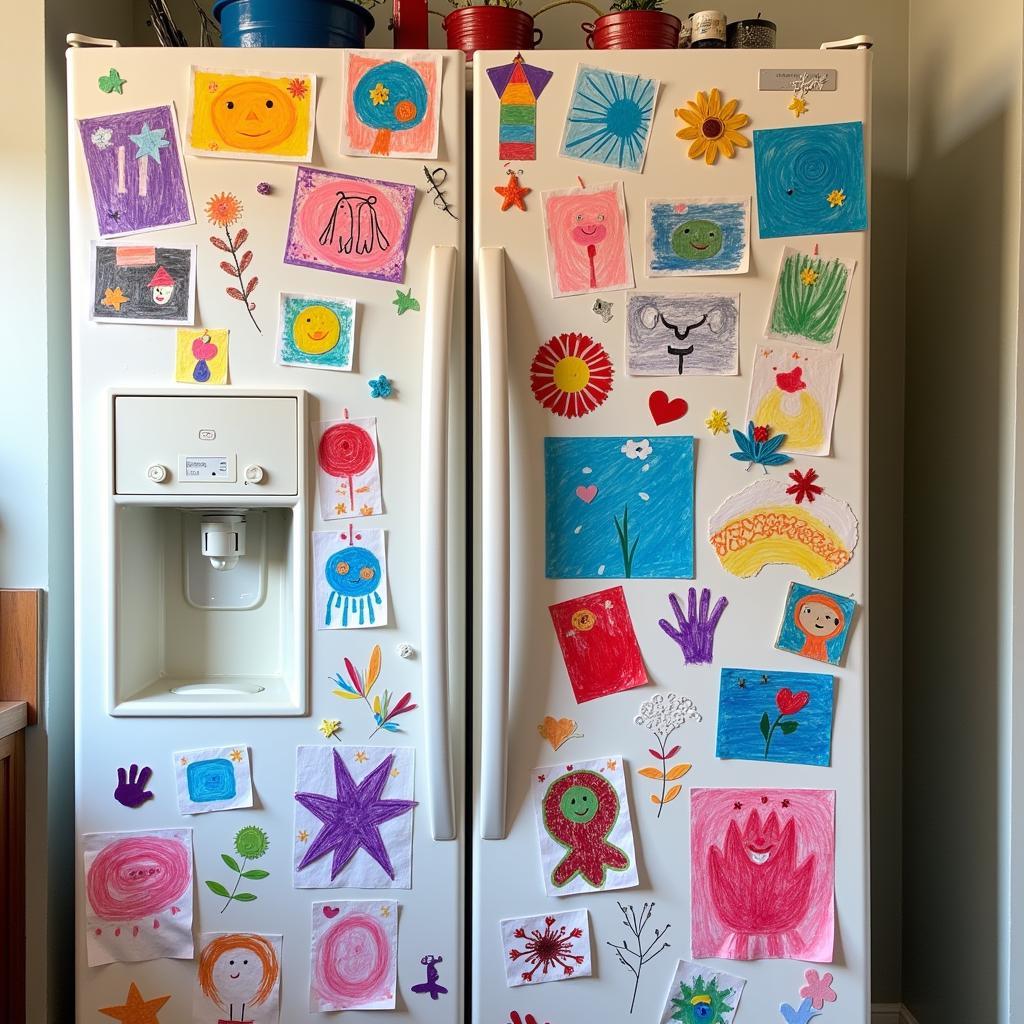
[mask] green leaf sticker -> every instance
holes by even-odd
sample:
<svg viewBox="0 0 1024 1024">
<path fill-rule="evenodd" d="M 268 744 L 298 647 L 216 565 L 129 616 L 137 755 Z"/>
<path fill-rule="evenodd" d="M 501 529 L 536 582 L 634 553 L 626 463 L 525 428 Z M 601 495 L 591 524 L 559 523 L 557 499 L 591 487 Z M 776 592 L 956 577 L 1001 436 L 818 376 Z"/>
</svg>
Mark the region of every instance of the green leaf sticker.
<svg viewBox="0 0 1024 1024">
<path fill-rule="evenodd" d="M 231 898 L 237 901 L 244 902 L 249 902 L 254 901 L 258 898 L 255 894 L 245 892 L 234 894 Z"/>
<path fill-rule="evenodd" d="M 241 877 L 250 880 L 258 880 L 263 879 L 269 876 L 269 872 L 262 869 L 252 869 L 247 871 L 241 872 Z"/>
<path fill-rule="evenodd" d="M 227 854 L 222 854 L 221 858 L 228 868 L 237 873 L 241 870 L 234 858 Z"/>
<path fill-rule="evenodd" d="M 231 896 L 225 886 L 218 882 L 209 880 L 205 883 L 210 890 L 217 895 L 223 897 L 228 898 Z"/>
</svg>

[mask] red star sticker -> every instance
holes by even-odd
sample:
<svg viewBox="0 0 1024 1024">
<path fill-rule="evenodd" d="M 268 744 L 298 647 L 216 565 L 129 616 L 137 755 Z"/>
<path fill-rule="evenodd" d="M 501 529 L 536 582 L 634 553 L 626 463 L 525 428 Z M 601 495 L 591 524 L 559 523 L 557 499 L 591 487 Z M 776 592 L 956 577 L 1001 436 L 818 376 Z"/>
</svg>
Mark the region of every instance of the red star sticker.
<svg viewBox="0 0 1024 1024">
<path fill-rule="evenodd" d="M 532 190 L 521 186 L 515 173 L 509 171 L 507 184 L 503 186 L 495 186 L 494 191 L 503 197 L 501 211 L 505 212 L 514 206 L 521 210 L 526 212 L 525 198 Z"/>
</svg>

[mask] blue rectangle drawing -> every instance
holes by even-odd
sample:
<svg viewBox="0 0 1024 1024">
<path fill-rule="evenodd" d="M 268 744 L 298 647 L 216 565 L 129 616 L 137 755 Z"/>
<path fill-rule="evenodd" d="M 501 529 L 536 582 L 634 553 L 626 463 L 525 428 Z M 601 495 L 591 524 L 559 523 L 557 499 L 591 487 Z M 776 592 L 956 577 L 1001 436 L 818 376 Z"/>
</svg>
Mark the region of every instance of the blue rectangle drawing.
<svg viewBox="0 0 1024 1024">
<path fill-rule="evenodd" d="M 648 277 L 739 274 L 747 272 L 749 259 L 749 228 L 750 196 L 682 199 L 648 199 L 646 210 L 646 266 Z"/>
<path fill-rule="evenodd" d="M 753 669 L 722 668 L 721 675 L 716 756 L 721 759 L 736 759 L 822 766 L 830 765 L 834 681 L 832 675 Z"/>
<path fill-rule="evenodd" d="M 546 573 L 547 578 L 694 578 L 694 446 L 692 436 L 643 436 L 633 437 L 545 437 Z"/>
<path fill-rule="evenodd" d="M 650 129 L 659 86 L 656 80 L 638 75 L 623 74 L 603 68 L 580 64 L 578 68 L 558 155 L 635 172 L 642 171 L 650 136 Z"/>
<path fill-rule="evenodd" d="M 633 376 L 734 375 L 739 372 L 739 294 L 683 293 L 667 294 L 634 292 L 627 295 L 626 322 L 626 349 L 628 373 Z"/>
<path fill-rule="evenodd" d="M 867 229 L 867 213 L 862 122 L 757 130 L 753 131 L 759 236 L 766 238 L 862 231 Z"/>
</svg>

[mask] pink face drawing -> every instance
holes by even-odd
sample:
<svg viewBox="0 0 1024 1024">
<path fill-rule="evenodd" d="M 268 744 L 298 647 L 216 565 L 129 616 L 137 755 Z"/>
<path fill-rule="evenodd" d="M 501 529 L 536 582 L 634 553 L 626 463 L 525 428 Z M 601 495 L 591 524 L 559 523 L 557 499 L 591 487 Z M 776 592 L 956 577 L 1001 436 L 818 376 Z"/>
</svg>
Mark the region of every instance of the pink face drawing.
<svg viewBox="0 0 1024 1024">
<path fill-rule="evenodd" d="M 606 217 L 603 212 L 596 213 L 592 210 L 581 210 L 575 214 L 573 219 L 574 223 L 570 233 L 574 241 L 583 246 L 596 245 L 604 241 L 608 232 L 604 222 Z"/>
</svg>

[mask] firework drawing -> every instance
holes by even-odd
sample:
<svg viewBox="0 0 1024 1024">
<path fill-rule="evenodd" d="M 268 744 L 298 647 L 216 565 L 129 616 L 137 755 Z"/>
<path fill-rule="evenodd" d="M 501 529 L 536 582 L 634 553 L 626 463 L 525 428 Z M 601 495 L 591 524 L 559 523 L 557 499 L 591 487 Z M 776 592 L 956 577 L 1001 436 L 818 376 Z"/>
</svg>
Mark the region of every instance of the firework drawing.
<svg viewBox="0 0 1024 1024">
<path fill-rule="evenodd" d="M 601 68 L 580 64 L 578 69 L 559 152 L 561 156 L 637 172 L 642 170 L 650 135 L 650 128 L 659 85 L 656 80 L 637 75 L 620 74 Z"/>
<path fill-rule="evenodd" d="M 544 916 L 501 920 L 501 929 L 507 985 L 513 987 L 590 976 L 592 972 L 588 913 L 586 909 Z"/>
</svg>

